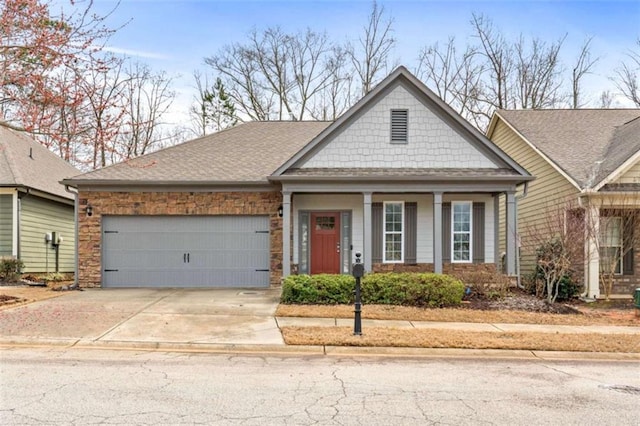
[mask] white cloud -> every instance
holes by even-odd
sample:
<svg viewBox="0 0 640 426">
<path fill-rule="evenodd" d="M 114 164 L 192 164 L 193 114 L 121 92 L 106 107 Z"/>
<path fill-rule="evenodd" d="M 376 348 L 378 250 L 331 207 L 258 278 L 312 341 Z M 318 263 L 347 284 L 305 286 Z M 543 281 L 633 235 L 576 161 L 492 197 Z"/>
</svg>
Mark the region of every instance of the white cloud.
<svg viewBox="0 0 640 426">
<path fill-rule="evenodd" d="M 156 53 L 137 50 L 116 47 L 110 46 L 106 46 L 101 49 L 104 51 L 116 54 L 132 56 L 143 58 L 163 60 L 171 59 L 168 55 Z"/>
</svg>

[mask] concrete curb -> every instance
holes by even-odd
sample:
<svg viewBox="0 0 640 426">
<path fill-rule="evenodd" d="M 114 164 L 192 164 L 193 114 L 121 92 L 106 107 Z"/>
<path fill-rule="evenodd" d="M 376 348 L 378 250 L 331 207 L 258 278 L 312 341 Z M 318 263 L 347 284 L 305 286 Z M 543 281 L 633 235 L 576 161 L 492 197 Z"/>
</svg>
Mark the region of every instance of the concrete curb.
<svg viewBox="0 0 640 426">
<path fill-rule="evenodd" d="M 1 339 L 0 349 L 23 348 L 35 348 L 105 350 L 174 352 L 193 353 L 269 355 L 294 356 L 393 357 L 422 358 L 492 359 L 497 360 L 580 361 L 640 361 L 640 353 L 615 353 L 547 351 L 485 349 L 425 348 L 393 347 L 360 347 L 356 346 L 288 345 L 248 344 L 213 344 L 166 342 L 97 341 L 73 339 L 42 339 L 38 340 L 28 339 Z"/>
</svg>

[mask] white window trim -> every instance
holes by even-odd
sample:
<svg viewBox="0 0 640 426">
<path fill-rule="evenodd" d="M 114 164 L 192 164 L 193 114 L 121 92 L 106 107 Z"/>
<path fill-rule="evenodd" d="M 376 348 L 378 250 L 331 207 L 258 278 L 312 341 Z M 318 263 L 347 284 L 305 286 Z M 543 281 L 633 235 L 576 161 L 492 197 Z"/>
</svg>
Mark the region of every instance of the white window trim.
<svg viewBox="0 0 640 426">
<path fill-rule="evenodd" d="M 451 208 L 451 216 L 450 220 L 451 226 L 451 233 L 450 237 L 451 241 L 451 252 L 450 254 L 452 263 L 464 263 L 466 264 L 473 263 L 473 201 L 452 201 Z M 469 224 L 469 260 L 456 260 L 454 255 L 455 249 L 454 242 L 455 228 L 454 219 L 455 205 L 468 205 L 470 214 L 469 219 L 470 223 Z M 467 232 L 456 232 L 460 234 L 464 234 Z"/>
<path fill-rule="evenodd" d="M 404 244 L 405 238 L 404 234 L 405 230 L 405 210 L 404 201 L 384 201 L 383 204 L 382 237 L 382 245 L 383 263 L 389 263 L 387 264 L 398 263 L 404 263 Z M 401 237 L 401 260 L 387 260 L 386 255 L 387 253 L 385 249 L 386 243 L 386 237 L 387 233 L 386 228 L 386 208 L 387 204 L 400 204 L 401 208 L 401 217 L 402 229 L 400 233 Z M 388 233 L 392 234 L 398 234 L 394 231 Z"/>
<path fill-rule="evenodd" d="M 622 276 L 624 273 L 624 248 L 623 227 L 624 219 L 620 216 L 613 216 L 608 219 L 615 219 L 620 221 L 619 230 L 620 235 L 619 236 L 619 245 L 614 246 L 612 245 L 601 245 L 601 249 L 611 248 L 615 247 L 620 249 L 620 253 L 619 262 L 617 266 L 620 268 L 619 272 L 614 272 L 614 276 Z M 598 237 L 601 239 L 603 237 Z"/>
</svg>

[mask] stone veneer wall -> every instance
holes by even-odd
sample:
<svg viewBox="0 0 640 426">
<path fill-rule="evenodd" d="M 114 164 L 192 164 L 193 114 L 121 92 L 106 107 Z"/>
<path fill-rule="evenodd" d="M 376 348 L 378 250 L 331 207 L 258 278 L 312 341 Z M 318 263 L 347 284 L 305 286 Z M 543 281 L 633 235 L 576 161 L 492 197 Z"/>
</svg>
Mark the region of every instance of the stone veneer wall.
<svg viewBox="0 0 640 426">
<path fill-rule="evenodd" d="M 82 287 L 101 287 L 101 215 L 270 215 L 270 286 L 280 285 L 282 274 L 282 219 L 278 217 L 277 210 L 282 202 L 281 192 L 222 192 L 218 193 L 204 192 L 104 192 L 80 191 L 79 196 L 80 209 L 79 216 L 79 282 Z M 93 215 L 89 218 L 84 211 L 88 203 L 93 207 Z"/>
<path fill-rule="evenodd" d="M 396 263 L 374 263 L 372 266 L 373 272 L 434 272 L 434 265 L 430 263 L 408 264 Z M 448 274 L 453 274 L 467 272 L 485 272 L 496 273 L 497 271 L 497 266 L 493 263 L 481 263 L 477 264 L 469 263 L 443 263 L 443 273 Z"/>
</svg>

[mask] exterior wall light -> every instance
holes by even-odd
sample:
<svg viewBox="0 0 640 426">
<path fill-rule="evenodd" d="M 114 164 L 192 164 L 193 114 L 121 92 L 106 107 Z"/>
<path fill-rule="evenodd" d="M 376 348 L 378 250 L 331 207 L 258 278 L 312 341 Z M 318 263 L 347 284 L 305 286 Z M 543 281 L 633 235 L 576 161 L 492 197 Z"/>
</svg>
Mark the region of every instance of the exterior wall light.
<svg viewBox="0 0 640 426">
<path fill-rule="evenodd" d="M 278 217 L 281 218 L 283 217 L 283 205 L 280 205 L 277 210 Z"/>
<path fill-rule="evenodd" d="M 89 218 L 90 217 L 93 215 L 93 207 L 89 204 L 87 204 L 86 209 L 86 214 Z"/>
</svg>

